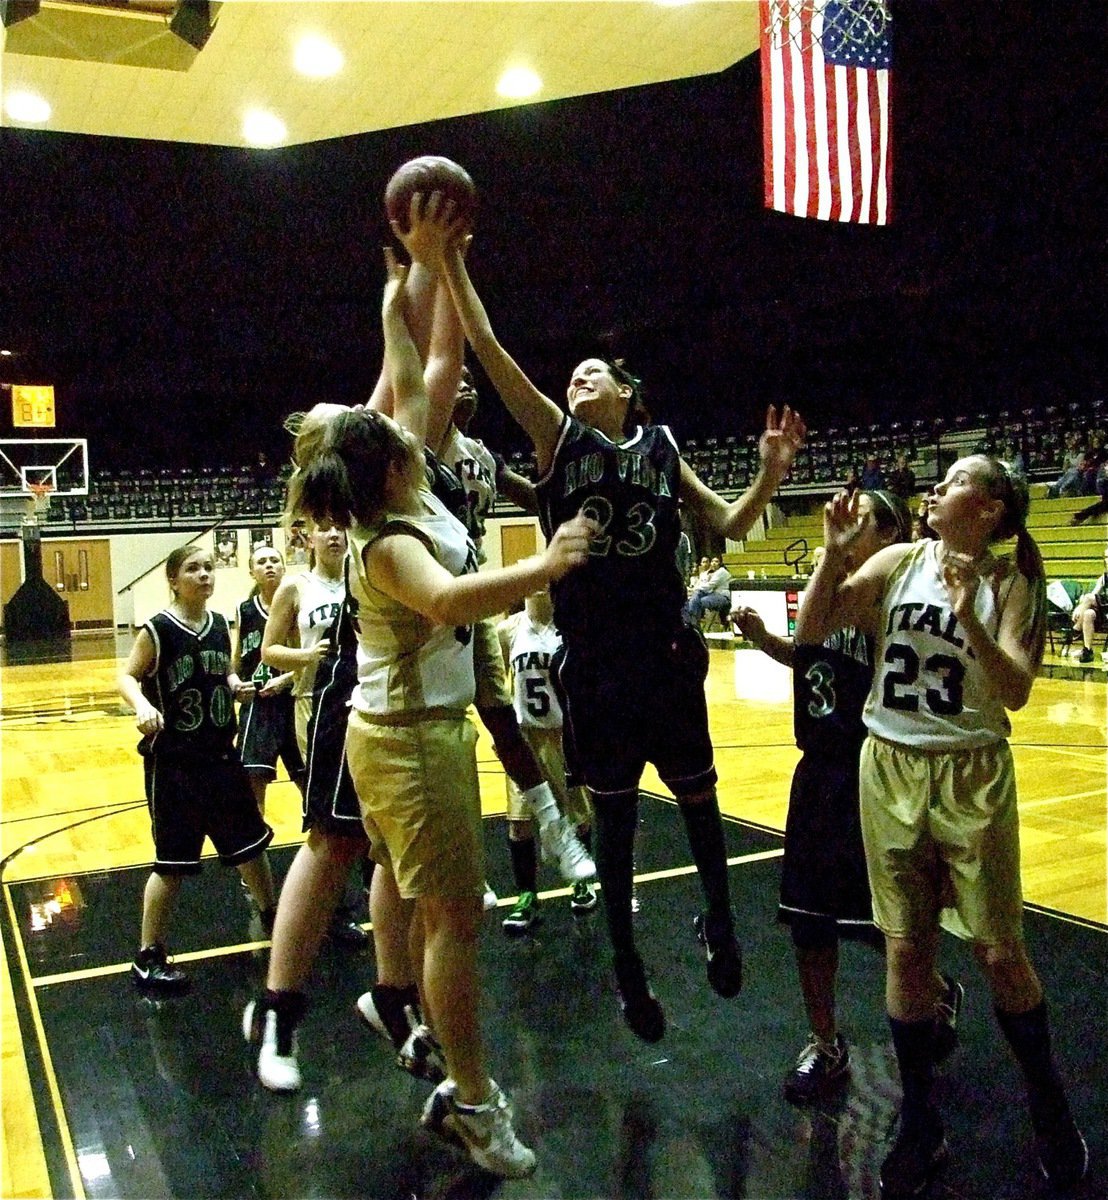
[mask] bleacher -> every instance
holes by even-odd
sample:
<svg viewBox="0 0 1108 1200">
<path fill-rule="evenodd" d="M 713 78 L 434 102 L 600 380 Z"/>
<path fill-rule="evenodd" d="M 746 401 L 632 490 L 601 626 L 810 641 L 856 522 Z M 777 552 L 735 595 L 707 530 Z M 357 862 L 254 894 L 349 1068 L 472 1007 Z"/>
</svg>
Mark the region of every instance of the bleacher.
<svg viewBox="0 0 1108 1200">
<path fill-rule="evenodd" d="M 88 496 L 63 496 L 52 499 L 46 523 L 49 529 L 97 530 L 146 528 L 205 527 L 221 520 L 244 518 L 277 522 L 284 504 L 284 481 L 276 478 L 260 487 L 248 467 L 205 467 L 157 470 L 99 469 L 91 471 Z"/>
<path fill-rule="evenodd" d="M 1042 554 L 1048 580 L 1074 580 L 1088 587 L 1103 571 L 1103 555 L 1108 533 L 1108 518 L 1102 515 L 1075 527 L 1070 523 L 1073 513 L 1091 502 L 1087 497 L 1048 498 L 1045 494 L 1045 485 L 1035 485 L 1028 517 L 1028 526 Z M 812 506 L 808 512 L 790 516 L 781 524 L 769 528 L 764 539 L 747 541 L 742 550 L 723 555 L 724 563 L 738 582 L 749 577 L 775 579 L 809 575 L 812 568 L 812 552 L 822 541 L 822 508 L 821 504 Z M 799 564 L 794 570 L 786 560 L 799 558 Z"/>
<path fill-rule="evenodd" d="M 743 556 L 728 556 L 733 570 L 773 578 L 792 574 L 777 543 L 806 536 L 810 551 L 820 540 L 819 521 L 804 514 L 840 487 L 848 469 L 873 453 L 887 470 L 899 454 L 905 454 L 923 492 L 955 457 L 975 449 L 999 450 L 1010 442 L 1021 451 L 1029 479 L 1043 481 L 1055 478 L 1067 434 L 1108 427 L 1108 412 L 1102 399 L 990 413 L 967 414 L 947 422 L 942 418 L 812 429 L 776 499 L 790 519 L 786 529 L 772 530 L 765 544 L 749 543 Z M 278 521 L 284 502 L 284 480 L 275 477 L 260 488 L 248 466 L 111 470 L 93 465 L 88 496 L 54 498 L 47 519 L 48 531 L 201 528 L 227 519 Z M 754 433 L 717 433 L 684 439 L 682 452 L 699 477 L 726 498 L 733 498 L 747 487 L 759 467 L 758 438 Z M 1063 502 L 1053 515 L 1035 503 L 1032 520 L 1052 577 L 1092 579 L 1099 573 L 1100 552 L 1090 553 L 1104 533 L 1102 520 L 1078 529 L 1067 526 L 1068 514 L 1083 501 Z M 508 455 L 508 466 L 528 478 L 535 479 L 534 457 L 517 449 Z"/>
</svg>

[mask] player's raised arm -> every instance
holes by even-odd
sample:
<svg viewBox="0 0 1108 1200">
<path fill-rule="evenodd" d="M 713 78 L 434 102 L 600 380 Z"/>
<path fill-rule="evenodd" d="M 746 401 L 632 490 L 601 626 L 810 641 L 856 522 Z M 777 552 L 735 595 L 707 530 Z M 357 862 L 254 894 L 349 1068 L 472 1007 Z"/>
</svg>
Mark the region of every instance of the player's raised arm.
<svg viewBox="0 0 1108 1200">
<path fill-rule="evenodd" d="M 796 453 L 803 444 L 806 428 L 801 416 L 786 405 L 779 414 L 773 405 L 767 411 L 766 424 L 759 443 L 761 465 L 757 475 L 745 492 L 733 502 L 726 502 L 703 483 L 684 459 L 681 468 L 681 498 L 700 514 L 714 532 L 732 540 L 741 540 L 750 530 L 787 474 Z"/>
<path fill-rule="evenodd" d="M 422 445 L 426 440 L 429 402 L 423 375 L 423 365 L 410 331 L 405 310 L 404 286 L 409 269 L 398 261 L 391 247 L 385 247 L 384 254 L 387 277 L 382 298 L 382 324 L 384 339 L 384 358 L 392 392 L 394 419 L 417 437 Z"/>
<path fill-rule="evenodd" d="M 460 237 L 456 237 L 447 248 L 444 260 L 444 272 L 465 333 L 483 367 L 512 415 L 528 435 L 534 445 L 540 474 L 545 472 L 552 458 L 564 416 L 559 406 L 536 388 L 496 338 L 484 306 L 473 285 L 466 266 Z"/>
<path fill-rule="evenodd" d="M 795 632 L 797 643 L 821 643 L 834 631 L 850 625 L 872 636 L 877 636 L 881 601 L 889 572 L 907 551 L 904 544 L 891 545 L 877 552 L 852 573 L 851 545 L 861 535 L 864 520 L 859 513 L 858 493 L 839 493 L 824 506 L 824 554 L 808 584 L 801 601 Z"/>
</svg>

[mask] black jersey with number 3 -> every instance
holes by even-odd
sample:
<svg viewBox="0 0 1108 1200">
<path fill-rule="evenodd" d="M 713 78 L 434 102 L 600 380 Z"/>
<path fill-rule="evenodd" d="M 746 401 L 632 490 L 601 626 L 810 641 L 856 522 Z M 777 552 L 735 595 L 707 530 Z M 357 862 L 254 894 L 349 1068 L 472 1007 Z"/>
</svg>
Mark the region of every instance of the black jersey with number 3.
<svg viewBox="0 0 1108 1200">
<path fill-rule="evenodd" d="M 166 609 L 154 615 L 144 626 L 154 643 L 155 669 L 142 683 L 143 694 L 163 714 L 164 728 L 139 747 L 145 752 L 203 756 L 227 753 L 232 747 L 235 728 L 234 704 L 228 681 L 231 662 L 231 645 L 227 621 L 223 614 L 208 612 L 201 630 L 193 630 Z"/>
<path fill-rule="evenodd" d="M 598 645 L 639 640 L 645 634 L 668 636 L 680 627 L 685 590 L 675 561 L 680 526 L 677 508 L 680 477 L 680 454 L 667 426 L 642 427 L 619 444 L 568 415 L 562 425 L 551 467 L 536 486 L 542 528 L 548 539 L 560 524 L 583 512 L 601 527 L 591 542 L 589 563 L 552 585 L 555 622 L 567 643 Z"/>
<path fill-rule="evenodd" d="M 856 762 L 867 731 L 862 719 L 862 710 L 872 683 L 874 641 L 852 628 L 847 628 L 832 635 L 822 645 L 800 644 L 795 645 L 793 668 L 794 690 L 794 730 L 797 746 L 805 753 L 842 761 Z"/>
</svg>

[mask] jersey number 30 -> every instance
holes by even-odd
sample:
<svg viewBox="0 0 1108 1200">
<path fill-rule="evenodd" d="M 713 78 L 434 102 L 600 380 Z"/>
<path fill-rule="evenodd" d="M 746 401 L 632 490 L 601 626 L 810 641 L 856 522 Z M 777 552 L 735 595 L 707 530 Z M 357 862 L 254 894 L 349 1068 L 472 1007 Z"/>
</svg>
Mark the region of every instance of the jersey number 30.
<svg viewBox="0 0 1108 1200">
<path fill-rule="evenodd" d="M 919 712 L 921 687 L 917 683 L 920 673 L 920 659 L 915 650 L 906 645 L 894 642 L 888 646 L 884 658 L 885 664 L 899 664 L 900 669 L 889 671 L 884 677 L 883 702 L 888 709 L 909 712 Z M 922 688 L 922 695 L 930 711 L 936 715 L 953 716 L 962 713 L 964 705 L 963 686 L 966 669 L 960 660 L 950 655 L 938 653 L 926 658 L 922 664 L 924 672 L 937 677 L 938 686 Z"/>
</svg>

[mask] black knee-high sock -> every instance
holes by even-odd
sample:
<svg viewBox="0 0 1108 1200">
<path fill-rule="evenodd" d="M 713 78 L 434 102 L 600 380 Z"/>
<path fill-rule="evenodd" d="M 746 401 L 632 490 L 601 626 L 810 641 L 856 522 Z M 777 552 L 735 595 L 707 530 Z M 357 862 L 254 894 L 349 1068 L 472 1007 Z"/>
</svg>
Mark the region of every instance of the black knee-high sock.
<svg viewBox="0 0 1108 1200">
<path fill-rule="evenodd" d="M 724 919 L 730 921 L 730 902 L 726 847 L 717 798 L 714 791 L 708 800 L 697 803 L 680 802 L 679 807 L 685 823 L 689 845 L 699 873 L 701 885 L 707 903 L 709 914 L 719 920 Z"/>
<path fill-rule="evenodd" d="M 933 1075 L 933 1022 L 930 1018 L 920 1021 L 902 1021 L 889 1016 L 888 1020 L 897 1057 L 903 1092 L 903 1100 L 901 1118 L 903 1126 L 911 1128 L 935 1117 L 932 1101 Z"/>
<path fill-rule="evenodd" d="M 1062 1087 L 1052 1056 L 1049 1026 L 1045 999 L 1033 1008 L 1023 1013 L 1013 1013 L 994 1007 L 999 1025 L 1015 1056 L 1024 1075 L 1028 1092 L 1033 1102 L 1038 1098 L 1054 1099 L 1061 1094 Z"/>
<path fill-rule="evenodd" d="M 638 791 L 597 799 L 595 805 L 596 816 L 597 870 L 601 885 L 607 924 L 614 953 L 618 956 L 633 953 L 635 949 L 631 909 L 634 865 L 634 838 L 638 820 Z"/>
<path fill-rule="evenodd" d="M 509 837 L 509 845 L 514 881 L 519 892 L 537 892 L 537 862 L 536 843 L 533 836 L 519 840 Z"/>
</svg>

